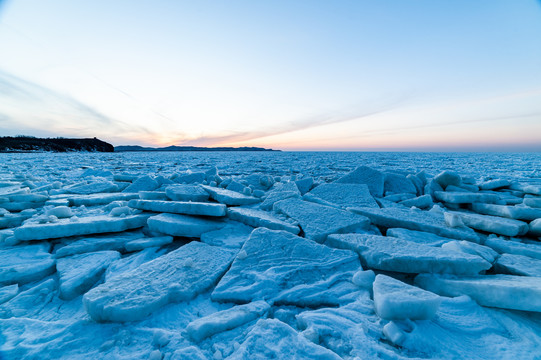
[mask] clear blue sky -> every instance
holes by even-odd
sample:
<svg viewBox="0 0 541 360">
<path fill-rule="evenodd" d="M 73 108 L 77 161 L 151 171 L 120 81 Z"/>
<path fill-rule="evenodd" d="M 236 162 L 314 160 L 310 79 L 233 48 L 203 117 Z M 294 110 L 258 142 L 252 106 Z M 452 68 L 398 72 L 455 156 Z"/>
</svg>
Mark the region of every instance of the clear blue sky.
<svg viewBox="0 0 541 360">
<path fill-rule="evenodd" d="M 285 149 L 361 150 L 541 150 L 541 2 L 532 0 L 465 0 L 309 1 L 158 1 L 0 0 L 0 135 L 30 134 L 37 136 L 98 137 L 114 144 L 234 146 L 261 146 Z"/>
</svg>

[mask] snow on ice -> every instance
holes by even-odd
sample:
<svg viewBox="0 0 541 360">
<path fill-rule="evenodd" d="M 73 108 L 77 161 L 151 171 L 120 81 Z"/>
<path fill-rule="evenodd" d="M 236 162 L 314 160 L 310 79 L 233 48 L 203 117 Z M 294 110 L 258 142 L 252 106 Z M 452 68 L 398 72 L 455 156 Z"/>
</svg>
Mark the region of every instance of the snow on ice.
<svg viewBox="0 0 541 360">
<path fill-rule="evenodd" d="M 541 358 L 541 184 L 539 159 L 483 155 L 483 166 L 464 155 L 455 155 L 464 161 L 445 162 L 448 157 L 427 154 L 373 155 L 338 153 L 247 153 L 185 154 L 172 152 L 121 154 L 0 154 L 0 359 L 268 359 L 336 359 L 355 360 L 363 358 L 407 359 L 411 358 L 438 359 L 459 358 L 478 359 Z"/>
</svg>

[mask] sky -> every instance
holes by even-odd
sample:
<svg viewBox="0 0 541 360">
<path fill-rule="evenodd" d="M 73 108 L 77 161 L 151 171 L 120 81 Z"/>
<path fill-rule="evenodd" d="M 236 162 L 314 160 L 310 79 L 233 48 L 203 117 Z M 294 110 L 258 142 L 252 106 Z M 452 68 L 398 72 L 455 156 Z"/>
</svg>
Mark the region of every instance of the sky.
<svg viewBox="0 0 541 360">
<path fill-rule="evenodd" d="M 287 150 L 374 151 L 541 151 L 541 0 L 346 0 L 328 1 L 306 0 L 243 1 L 121 0 L 0 0 L 0 136 L 30 135 L 42 137 L 97 137 L 114 145 L 168 146 L 173 145 L 217 146 L 255 146 Z"/>
</svg>

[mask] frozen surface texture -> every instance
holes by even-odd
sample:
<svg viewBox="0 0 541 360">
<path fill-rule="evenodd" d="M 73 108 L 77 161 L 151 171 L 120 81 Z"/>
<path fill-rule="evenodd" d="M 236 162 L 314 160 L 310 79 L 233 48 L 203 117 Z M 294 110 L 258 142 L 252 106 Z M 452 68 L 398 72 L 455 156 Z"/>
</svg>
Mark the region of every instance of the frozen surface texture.
<svg viewBox="0 0 541 360">
<path fill-rule="evenodd" d="M 82 154 L 13 153 L 0 155 L 0 359 L 146 359 L 166 360 L 249 359 L 536 359 L 541 358 L 541 159 L 538 154 L 274 152 L 139 152 L 135 153 Z"/>
<path fill-rule="evenodd" d="M 356 254 L 350 251 L 333 249 L 296 236 L 284 231 L 274 231 L 262 228 L 253 231 L 249 239 L 243 246 L 229 270 L 221 280 L 212 294 L 212 298 L 217 301 L 226 301 L 238 303 L 244 303 L 256 300 L 266 300 L 304 306 L 324 303 L 337 305 L 342 302 L 343 296 L 347 299 L 350 292 L 356 292 L 356 287 L 351 282 L 352 274 L 359 269 L 360 263 Z"/>
<path fill-rule="evenodd" d="M 83 296 L 83 301 L 86 309 L 91 317 L 97 321 L 114 321 L 121 322 L 138 320 L 143 318 L 159 308 L 169 303 L 189 300 L 193 298 L 199 293 L 209 289 L 227 269 L 233 258 L 233 253 L 227 250 L 196 242 L 192 242 L 168 254 L 146 263 L 135 269 L 112 278 L 107 282 L 91 290 Z"/>
</svg>

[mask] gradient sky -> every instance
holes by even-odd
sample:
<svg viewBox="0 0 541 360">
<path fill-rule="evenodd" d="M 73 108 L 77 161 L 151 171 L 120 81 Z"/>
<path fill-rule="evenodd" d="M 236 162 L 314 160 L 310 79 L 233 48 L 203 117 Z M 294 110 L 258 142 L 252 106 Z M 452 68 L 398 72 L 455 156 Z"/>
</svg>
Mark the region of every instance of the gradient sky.
<svg viewBox="0 0 541 360">
<path fill-rule="evenodd" d="M 113 144 L 231 146 L 259 146 L 290 150 L 462 150 L 541 151 L 541 2 L 532 0 L 450 0 L 252 1 L 26 0 L 0 1 L 0 135 L 28 134 L 36 136 L 97 137 Z"/>
</svg>

